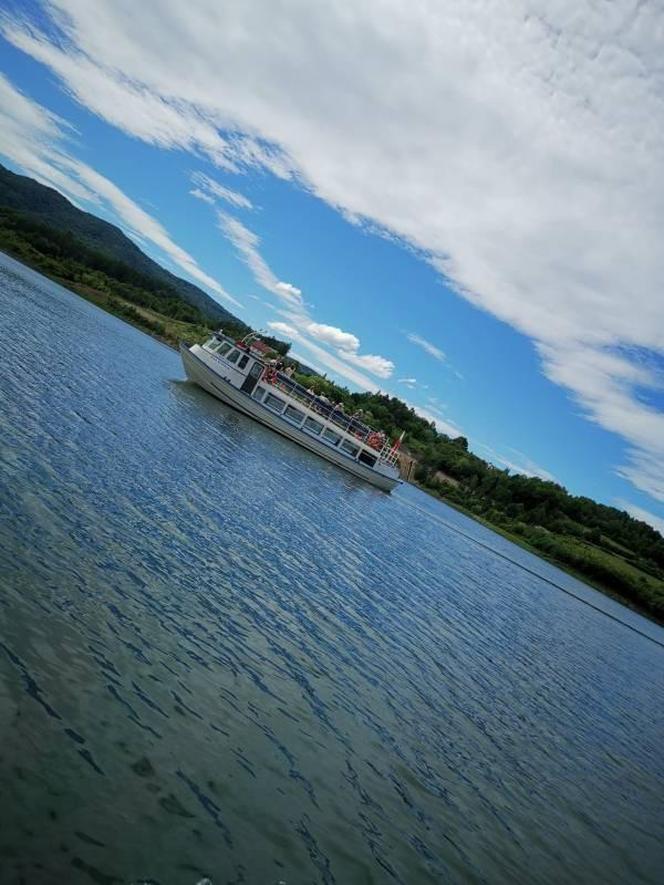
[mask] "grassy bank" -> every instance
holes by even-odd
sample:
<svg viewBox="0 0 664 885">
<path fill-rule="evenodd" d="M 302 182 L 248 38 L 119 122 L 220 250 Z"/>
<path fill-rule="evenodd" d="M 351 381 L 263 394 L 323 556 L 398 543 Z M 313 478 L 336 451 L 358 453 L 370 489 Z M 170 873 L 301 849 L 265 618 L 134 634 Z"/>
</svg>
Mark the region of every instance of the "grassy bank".
<svg viewBox="0 0 664 885">
<path fill-rule="evenodd" d="M 664 592 L 664 583 L 652 575 L 632 566 L 628 562 L 594 545 L 579 545 L 572 558 L 565 558 L 555 551 L 550 543 L 538 544 L 536 538 L 529 537 L 521 530 L 517 535 L 513 526 L 490 521 L 456 501 L 450 500 L 437 491 L 412 479 L 412 484 L 427 494 L 441 501 L 474 521 L 479 523 L 504 538 L 624 605 L 658 623 L 664 625 L 664 617 L 661 613 L 661 599 Z M 599 564 L 598 574 L 592 575 L 588 566 L 590 556 Z M 644 605 L 643 594 L 644 589 L 651 603 Z M 633 588 L 635 582 L 638 589 L 635 595 Z M 564 536 L 557 539 L 564 542 Z"/>
<path fill-rule="evenodd" d="M 592 532 L 595 542 L 579 537 L 557 533 L 538 525 L 531 525 L 507 518 L 495 511 L 492 519 L 486 518 L 477 506 L 474 510 L 472 501 L 461 502 L 458 495 L 444 486 L 414 480 L 414 484 L 427 493 L 532 553 L 625 605 L 659 623 L 664 625 L 664 581 L 657 569 L 648 563 L 645 568 L 634 564 L 640 560 L 627 548 L 620 552 L 611 539 Z"/>
</svg>

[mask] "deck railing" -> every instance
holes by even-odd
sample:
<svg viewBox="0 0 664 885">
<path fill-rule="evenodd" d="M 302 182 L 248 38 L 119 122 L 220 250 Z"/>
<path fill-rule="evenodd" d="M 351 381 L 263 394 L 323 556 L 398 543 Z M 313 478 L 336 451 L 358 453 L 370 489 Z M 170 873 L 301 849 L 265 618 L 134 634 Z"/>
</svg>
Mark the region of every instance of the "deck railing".
<svg viewBox="0 0 664 885">
<path fill-rule="evenodd" d="M 388 451 L 390 446 L 386 443 L 382 446 L 371 445 L 368 441 L 370 436 L 375 435 L 376 431 L 356 418 L 349 416 L 334 405 L 324 401 L 317 395 L 308 393 L 302 386 L 284 374 L 274 371 L 273 380 L 268 380 L 268 372 L 264 373 L 260 383 L 279 389 L 304 406 L 309 411 L 341 429 L 359 441 L 365 443 L 378 454 L 380 458 L 384 460 L 382 450 Z"/>
<path fill-rule="evenodd" d="M 302 385 L 292 380 L 289 376 L 265 365 L 259 383 L 280 390 L 299 403 L 310 413 L 334 425 L 357 441 L 366 445 L 376 456 L 379 462 L 399 468 L 398 454 L 399 444 L 392 445 L 383 433 L 379 433 L 356 417 L 349 416 L 337 406 L 315 394 L 309 393 Z M 233 344 L 233 340 L 220 331 L 214 333 L 214 338 L 228 341 Z M 250 342 L 243 341 L 246 350 L 250 350 Z"/>
</svg>

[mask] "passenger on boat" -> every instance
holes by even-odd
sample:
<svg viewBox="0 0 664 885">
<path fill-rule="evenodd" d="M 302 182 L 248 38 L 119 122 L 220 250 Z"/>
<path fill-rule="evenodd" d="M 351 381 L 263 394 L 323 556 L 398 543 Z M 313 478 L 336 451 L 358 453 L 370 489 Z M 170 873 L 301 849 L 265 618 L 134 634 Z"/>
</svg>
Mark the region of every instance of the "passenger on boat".
<svg viewBox="0 0 664 885">
<path fill-rule="evenodd" d="M 330 411 L 330 402 L 324 394 L 320 394 L 316 396 L 314 403 L 314 409 L 320 414 L 324 416 L 329 415 Z"/>
<path fill-rule="evenodd" d="M 284 374 L 291 379 L 294 373 L 294 369 L 293 366 L 288 366 L 285 370 Z"/>
</svg>

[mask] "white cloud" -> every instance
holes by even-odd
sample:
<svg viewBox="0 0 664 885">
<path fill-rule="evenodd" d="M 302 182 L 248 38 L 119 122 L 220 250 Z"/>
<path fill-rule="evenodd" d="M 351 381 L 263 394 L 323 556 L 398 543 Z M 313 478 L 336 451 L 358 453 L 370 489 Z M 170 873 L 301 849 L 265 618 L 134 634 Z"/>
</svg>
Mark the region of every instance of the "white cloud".
<svg viewBox="0 0 664 885">
<path fill-rule="evenodd" d="M 299 288 L 290 283 L 280 281 L 276 283 L 275 289 L 276 293 L 281 295 L 288 299 L 288 300 L 299 301 L 302 293 Z"/>
<path fill-rule="evenodd" d="M 344 331 L 337 327 L 313 322 L 309 322 L 304 324 L 304 329 L 310 337 L 335 347 L 339 356 L 345 361 L 353 364 L 381 378 L 389 378 L 394 370 L 394 363 L 390 360 L 379 355 L 359 354 L 360 341 L 354 334 Z"/>
<path fill-rule="evenodd" d="M 8 80 L 0 74 L 0 152 L 42 182 L 59 190 L 67 196 L 111 210 L 127 233 L 142 244 L 148 243 L 156 247 L 190 278 L 203 285 L 206 289 L 240 307 L 240 303 L 226 292 L 217 281 L 202 270 L 192 256 L 173 241 L 163 226 L 142 209 L 111 181 L 86 164 L 74 158 L 66 149 L 65 137 L 70 134 L 66 124 L 54 115 L 16 90 Z"/>
<path fill-rule="evenodd" d="M 237 219 L 220 210 L 217 214 L 222 231 L 235 247 L 259 284 L 267 290 L 277 295 L 285 302 L 287 309 L 284 314 L 291 324 L 277 323 L 281 326 L 288 326 L 290 338 L 296 330 L 298 343 L 311 351 L 316 358 L 331 371 L 359 386 L 373 390 L 377 387 L 367 376 L 357 372 L 355 366 L 380 378 L 389 378 L 394 371 L 394 362 L 377 354 L 359 354 L 360 342 L 356 335 L 334 326 L 314 322 L 305 307 L 301 290 L 293 284 L 280 281 L 261 254 L 259 237 Z M 315 341 L 334 347 L 337 352 L 333 355 L 319 345 Z M 274 328 L 275 324 L 271 322 L 270 327 Z"/>
<path fill-rule="evenodd" d="M 499 453 L 492 448 L 479 442 L 478 447 L 486 452 L 491 462 L 506 468 L 517 474 L 521 474 L 527 477 L 535 477 L 552 482 L 557 482 L 556 478 L 548 471 L 539 465 L 527 455 L 515 449 L 510 449 L 512 454 L 508 457 Z"/>
<path fill-rule="evenodd" d="M 664 414 L 640 400 L 634 392 L 639 389 L 656 389 L 662 386 L 657 373 L 636 361 L 605 349 L 577 345 L 543 345 L 539 347 L 546 373 L 553 381 L 569 388 L 589 419 L 603 427 L 625 437 L 631 444 L 627 452 L 627 463 L 619 467 L 616 472 L 653 497 L 664 500 Z"/>
<path fill-rule="evenodd" d="M 355 365 L 367 371 L 380 378 L 386 379 L 391 377 L 395 367 L 393 362 L 389 359 L 379 355 L 369 354 L 361 354 L 349 350 L 341 349 L 337 352 L 342 359 Z"/>
<path fill-rule="evenodd" d="M 286 323 L 279 321 L 269 321 L 267 324 L 271 331 L 275 332 L 278 334 L 283 335 L 289 338 L 294 338 L 298 337 L 298 330 Z"/>
<path fill-rule="evenodd" d="M 629 452 L 627 463 L 623 465 L 617 470 L 618 474 L 629 481 L 637 488 L 651 495 L 659 500 L 664 501 L 664 467 L 661 459 L 658 455 L 636 449 Z"/>
<path fill-rule="evenodd" d="M 185 274 L 211 291 L 238 306 L 243 306 L 225 291 L 216 280 L 202 270 L 192 256 L 173 241 L 160 223 L 142 209 L 112 182 L 87 165 L 72 159 L 65 163 L 89 189 L 103 199 L 112 209 L 125 226 L 163 251 Z"/>
<path fill-rule="evenodd" d="M 203 191 L 198 188 L 193 188 L 188 192 L 193 196 L 198 199 L 211 205 L 215 205 L 215 200 L 207 193 Z"/>
<path fill-rule="evenodd" d="M 237 219 L 222 210 L 218 210 L 217 215 L 220 229 L 235 247 L 244 263 L 248 266 L 257 282 L 268 291 L 280 296 L 290 303 L 300 306 L 301 300 L 301 291 L 292 284 L 279 281 L 259 251 L 260 238 Z"/>
<path fill-rule="evenodd" d="M 14 23 L 8 37 L 50 67 L 83 105 L 133 135 L 158 145 L 190 149 L 230 169 L 261 165 L 280 176 L 292 175 L 351 219 L 368 221 L 412 246 L 455 283 L 460 295 L 531 337 L 539 345 L 548 377 L 569 390 L 592 420 L 624 439 L 631 449 L 621 473 L 656 497 L 664 494 L 664 454 L 659 414 L 643 400 L 644 388 L 652 390 L 653 376 L 641 383 L 633 377 L 637 351 L 664 354 L 662 228 L 664 220 L 664 105 L 662 101 L 660 7 L 623 0 L 598 5 L 590 0 L 526 0 L 522 3 L 427 0 L 411 5 L 393 0 L 358 0 L 353 4 L 196 2 L 183 15 L 180 1 L 92 3 L 85 0 L 50 0 L 64 30 L 52 40 Z"/>
<path fill-rule="evenodd" d="M 614 503 L 616 507 L 625 511 L 636 519 L 646 523 L 650 525 L 664 537 L 664 518 L 656 515 L 645 509 L 631 503 L 623 499 L 615 499 Z"/>
<path fill-rule="evenodd" d="M 306 332 L 313 338 L 343 350 L 356 351 L 359 349 L 360 345 L 359 339 L 351 333 L 346 332 L 336 327 L 328 325 L 311 322 L 306 325 Z"/>
<path fill-rule="evenodd" d="M 336 376 L 347 380 L 362 390 L 375 392 L 379 390 L 378 385 L 368 376 L 357 370 L 334 354 L 319 345 L 293 326 L 276 320 L 267 324 L 272 331 L 285 335 L 300 346 L 305 348 L 313 357 L 314 365 L 322 367 Z M 310 357 L 304 359 L 305 364 Z"/>
<path fill-rule="evenodd" d="M 442 415 L 437 409 L 431 409 L 406 401 L 405 401 L 408 406 L 414 410 L 416 414 L 431 423 L 432 422 L 438 431 L 452 438 L 455 438 L 463 435 L 463 431 L 451 420 Z"/>
<path fill-rule="evenodd" d="M 91 111 L 128 134 L 161 148 L 188 150 L 206 156 L 219 167 L 230 172 L 237 172 L 246 167 L 265 167 L 281 178 L 291 175 L 291 169 L 285 157 L 276 146 L 262 144 L 260 139 L 236 132 L 224 138 L 218 130 L 227 122 L 215 109 L 205 109 L 173 96 L 162 96 L 149 84 L 106 66 L 100 66 L 85 52 L 74 49 L 71 44 L 64 48 L 50 41 L 36 28 L 31 27 L 24 18 L 17 22 L 4 15 L 4 34 L 10 42 L 50 68 L 60 77 L 70 95 Z M 68 11 L 55 3 L 49 3 L 52 13 L 64 23 Z M 113 29 L 112 13 L 107 18 L 109 40 Z M 98 9 L 100 23 L 106 14 Z"/>
<path fill-rule="evenodd" d="M 422 337 L 414 333 L 408 333 L 406 337 L 412 343 L 424 350 L 425 352 L 439 361 L 444 362 L 446 359 L 445 353 L 439 348 Z"/>
<path fill-rule="evenodd" d="M 212 204 L 214 204 L 216 198 L 226 202 L 237 208 L 246 209 L 252 209 L 253 206 L 250 200 L 244 195 L 221 184 L 204 173 L 200 172 L 196 172 L 191 175 L 191 180 L 195 187 L 190 193 Z"/>
<path fill-rule="evenodd" d="M 411 389 L 415 387 L 417 383 L 417 378 L 400 378 L 397 383 L 403 384 Z"/>
<path fill-rule="evenodd" d="M 0 153 L 44 184 L 54 188 L 75 201 L 92 202 L 97 201 L 96 195 L 62 168 L 62 162 L 67 159 L 65 148 L 60 146 L 72 132 L 64 121 L 21 93 L 0 72 Z"/>
</svg>

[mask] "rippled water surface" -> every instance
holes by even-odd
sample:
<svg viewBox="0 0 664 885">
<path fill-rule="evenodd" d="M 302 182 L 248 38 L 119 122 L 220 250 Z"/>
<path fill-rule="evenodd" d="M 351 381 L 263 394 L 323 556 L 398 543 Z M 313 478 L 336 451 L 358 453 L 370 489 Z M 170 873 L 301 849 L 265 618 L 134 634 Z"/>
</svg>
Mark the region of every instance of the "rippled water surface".
<svg viewBox="0 0 664 885">
<path fill-rule="evenodd" d="M 226 408 L 186 382 L 176 353 L 3 257 L 0 263 L 0 574 L 0 882 L 193 884 L 206 875 L 215 883 L 457 883 L 657 882 L 664 868 L 662 848 L 664 649 L 518 567 L 522 562 L 662 642 L 663 631 L 410 487 L 385 496 Z M 514 563 L 476 545 L 454 527 L 516 559 Z"/>
</svg>

